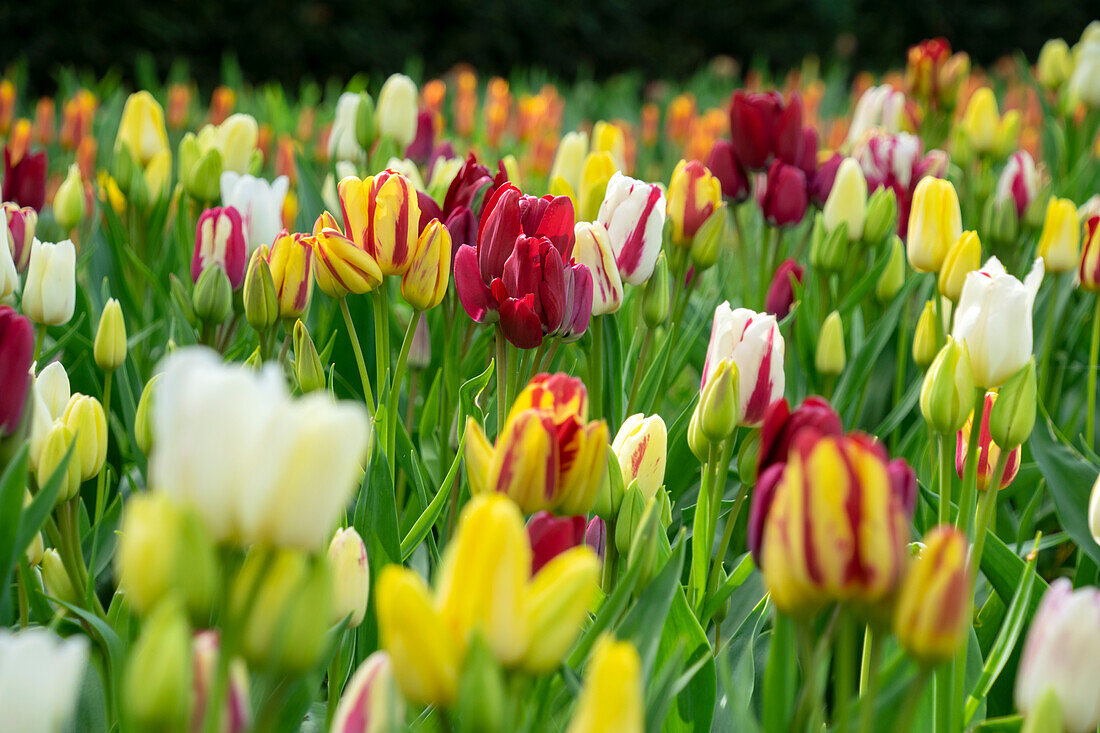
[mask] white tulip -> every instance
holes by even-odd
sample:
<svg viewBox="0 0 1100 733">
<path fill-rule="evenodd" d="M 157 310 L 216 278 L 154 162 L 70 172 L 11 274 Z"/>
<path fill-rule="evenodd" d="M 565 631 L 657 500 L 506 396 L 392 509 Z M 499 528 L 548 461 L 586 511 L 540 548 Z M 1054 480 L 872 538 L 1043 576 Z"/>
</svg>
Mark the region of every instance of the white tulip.
<svg viewBox="0 0 1100 733">
<path fill-rule="evenodd" d="M 338 162 L 342 161 L 361 162 L 365 160 L 366 153 L 360 145 L 356 133 L 356 128 L 358 112 L 360 101 L 360 95 L 352 92 L 344 92 L 338 99 L 333 123 L 328 140 L 327 152 L 330 159 Z"/>
<path fill-rule="evenodd" d="M 6 226 L 0 226 L 0 302 L 6 301 L 19 287 L 19 277 L 12 254 L 11 233 Z"/>
<path fill-rule="evenodd" d="M 896 90 L 888 83 L 868 89 L 862 94 L 853 112 L 852 119 L 847 138 L 850 145 L 856 143 L 868 129 L 879 128 L 889 133 L 896 133 L 900 131 L 902 114 L 904 110 L 906 99 L 904 93 Z"/>
<path fill-rule="evenodd" d="M 63 325 L 71 319 L 75 309 L 75 273 L 76 257 L 75 246 L 71 240 L 65 240 L 55 244 L 42 242 L 35 239 L 32 245 L 31 255 L 22 296 L 23 313 L 41 325 Z"/>
<path fill-rule="evenodd" d="M 400 173 L 408 179 L 418 191 L 424 191 L 426 188 L 418 166 L 411 160 L 407 158 L 403 158 L 391 157 L 386 164 L 386 168 Z"/>
<path fill-rule="evenodd" d="M 981 269 L 968 274 L 964 283 L 954 321 L 952 335 L 955 340 L 966 344 L 969 351 L 975 386 L 987 389 L 998 387 L 1025 365 L 1032 355 L 1033 339 L 1032 312 L 1034 301 L 1044 275 L 1043 259 L 1038 257 L 1023 283 L 1007 273 L 996 257 L 991 257 Z"/>
<path fill-rule="evenodd" d="M 418 91 L 416 85 L 409 77 L 402 74 L 393 74 L 384 83 L 379 95 L 376 113 L 379 135 L 393 139 L 403 149 L 413 141 L 416 132 L 418 111 Z"/>
<path fill-rule="evenodd" d="M 774 315 L 755 312 L 745 308 L 732 309 L 727 301 L 716 307 L 701 384 L 705 385 L 711 367 L 726 359 L 731 360 L 737 365 L 739 376 L 738 391 L 739 424 L 746 426 L 760 425 L 767 407 L 784 395 L 785 382 L 784 363 L 785 343 Z"/>
<path fill-rule="evenodd" d="M 630 177 L 616 171 L 608 181 L 605 195 L 598 212 L 597 219 L 606 227 L 622 280 L 633 285 L 641 285 L 651 277 L 661 248 L 666 210 L 664 193 L 657 184 L 650 184 Z"/>
<path fill-rule="evenodd" d="M 1093 486 L 1090 496 L 1088 511 L 1088 520 L 1090 531 L 1095 541 L 1100 545 L 1100 474 Z"/>
<path fill-rule="evenodd" d="M 270 183 L 264 179 L 246 174 L 242 175 L 231 171 L 221 173 L 220 187 L 223 206 L 232 206 L 240 212 L 243 221 L 245 235 L 250 253 L 261 245 L 270 246 L 283 228 L 282 213 L 285 198 L 289 189 L 289 180 L 287 176 L 280 176 Z"/>
<path fill-rule="evenodd" d="M 5 629 L 0 629 L 0 706 L 4 729 L 26 733 L 55 733 L 72 717 L 86 666 L 88 651 L 86 637 L 78 635 L 62 640 L 52 632 L 42 628 L 29 628 L 14 634 Z"/>
</svg>

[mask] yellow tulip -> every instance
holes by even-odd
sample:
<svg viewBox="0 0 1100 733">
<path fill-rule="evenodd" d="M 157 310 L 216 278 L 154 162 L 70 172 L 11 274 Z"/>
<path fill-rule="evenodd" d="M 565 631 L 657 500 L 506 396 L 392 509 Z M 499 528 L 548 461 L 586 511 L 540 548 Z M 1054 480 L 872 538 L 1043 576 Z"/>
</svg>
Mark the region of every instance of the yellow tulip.
<svg viewBox="0 0 1100 733">
<path fill-rule="evenodd" d="M 992 152 L 996 144 L 997 130 L 1000 120 L 996 99 L 992 90 L 988 87 L 981 87 L 973 93 L 967 105 L 962 122 L 964 132 L 973 150 L 979 154 Z"/>
<path fill-rule="evenodd" d="M 981 264 L 981 244 L 976 231 L 965 231 L 950 249 L 942 265 L 939 276 L 938 285 L 940 294 L 953 302 L 958 302 L 967 274 L 980 268 Z"/>
<path fill-rule="evenodd" d="M 918 272 L 935 272 L 939 271 L 950 247 L 957 242 L 961 234 L 961 213 L 957 194 L 953 185 L 945 180 L 928 176 L 920 180 L 915 190 L 908 224 L 907 253 L 910 264 Z"/>
<path fill-rule="evenodd" d="M 566 733 L 605 733 L 612 730 L 618 733 L 640 733 L 645 730 L 644 713 L 643 682 L 641 678 L 641 661 L 637 651 L 631 643 L 626 641 L 615 641 L 606 636 L 598 641 L 586 670 L 584 681 L 576 709 Z"/>
<path fill-rule="evenodd" d="M 166 152 L 170 155 L 163 111 L 162 107 L 148 91 L 141 90 L 129 96 L 124 106 L 116 140 L 116 149 L 121 145 L 126 145 L 132 158 L 144 168 L 157 156 Z"/>
<path fill-rule="evenodd" d="M 1056 273 L 1069 272 L 1080 265 L 1080 244 L 1081 226 L 1079 222 L 1077 210 L 1073 202 L 1064 198 L 1051 197 L 1047 205 L 1044 222 L 1038 245 L 1038 253 L 1043 259 L 1046 271 Z"/>
</svg>

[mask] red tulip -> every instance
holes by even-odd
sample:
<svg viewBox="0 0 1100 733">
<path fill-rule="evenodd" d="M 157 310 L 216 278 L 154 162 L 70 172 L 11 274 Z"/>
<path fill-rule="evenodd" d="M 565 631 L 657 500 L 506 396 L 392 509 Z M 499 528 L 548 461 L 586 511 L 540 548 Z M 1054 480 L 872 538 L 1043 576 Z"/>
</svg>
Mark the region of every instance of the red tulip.
<svg viewBox="0 0 1100 733">
<path fill-rule="evenodd" d="M 562 553 L 585 542 L 586 536 L 586 519 L 583 515 L 563 517 L 557 517 L 547 511 L 539 511 L 532 516 L 526 525 L 532 552 L 532 564 L 531 571 L 532 577 L 552 559 Z"/>
<path fill-rule="evenodd" d="M 806 178 L 804 172 L 793 165 L 775 159 L 768 171 L 766 185 L 761 205 L 766 221 L 773 226 L 786 226 L 799 223 L 805 215 L 808 205 Z"/>
<path fill-rule="evenodd" d="M 804 431 L 812 431 L 819 435 L 840 435 L 843 431 L 840 418 L 827 400 L 818 396 L 809 396 L 792 413 L 785 398 L 778 400 L 770 405 L 765 413 L 761 427 L 758 474 L 762 474 L 771 465 L 786 462 L 788 453 L 797 435 Z"/>
<path fill-rule="evenodd" d="M 730 123 L 732 144 L 738 160 L 749 169 L 762 170 L 767 166 L 775 152 L 776 144 L 776 132 L 783 109 L 783 100 L 777 92 L 755 93 L 747 93 L 738 89 L 733 95 L 730 107 Z M 799 109 L 799 131 L 801 128 L 801 115 Z"/>
<path fill-rule="evenodd" d="M 722 193 L 724 197 L 738 203 L 745 201 L 751 195 L 751 184 L 747 174 L 738 160 L 731 141 L 720 139 L 715 142 L 706 161 L 706 167 L 721 183 Z"/>
<path fill-rule="evenodd" d="M 4 177 L 2 189 L 3 199 L 40 211 L 45 203 L 47 170 L 47 151 L 24 155 L 14 160 L 11 148 L 7 146 L 4 150 Z"/>
<path fill-rule="evenodd" d="M 433 220 L 437 219 L 442 220 L 442 213 L 440 207 L 430 195 L 423 191 L 417 190 L 417 196 L 420 215 L 418 226 L 418 235 L 423 232 L 424 228 Z"/>
<path fill-rule="evenodd" d="M 405 157 L 412 160 L 418 165 L 423 166 L 432 154 L 434 146 L 434 127 L 432 113 L 422 108 L 418 113 L 415 137 L 405 150 Z"/>
<path fill-rule="evenodd" d="M 823 208 L 832 189 L 838 169 L 844 158 L 840 153 L 835 153 L 818 167 L 810 178 L 809 197 L 812 204 L 819 208 Z"/>
<path fill-rule="evenodd" d="M 27 317 L 18 314 L 9 306 L 0 306 L 0 382 L 4 387 L 0 394 L 0 436 L 8 435 L 16 430 L 22 419 L 26 399 L 31 383 L 30 370 L 33 358 L 34 338 L 33 326 Z"/>
<path fill-rule="evenodd" d="M 794 290 L 792 280 L 802 283 L 804 268 L 793 259 L 787 258 L 777 269 L 767 292 L 765 304 L 765 312 L 773 313 L 780 321 L 788 315 L 794 300 Z"/>
</svg>

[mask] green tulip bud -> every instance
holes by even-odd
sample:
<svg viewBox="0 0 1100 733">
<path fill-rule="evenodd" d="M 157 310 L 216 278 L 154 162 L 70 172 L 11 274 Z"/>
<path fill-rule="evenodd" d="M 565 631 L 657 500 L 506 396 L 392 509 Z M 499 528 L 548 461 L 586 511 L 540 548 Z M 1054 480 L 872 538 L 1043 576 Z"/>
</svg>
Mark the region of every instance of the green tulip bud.
<svg viewBox="0 0 1100 733">
<path fill-rule="evenodd" d="M 249 324 L 258 332 L 263 333 L 275 325 L 279 317 L 279 302 L 267 260 L 268 250 L 267 246 L 261 246 L 254 251 L 250 260 L 244 283 L 243 297 L 245 316 Z"/>
<path fill-rule="evenodd" d="M 123 705 L 124 719 L 135 728 L 153 730 L 179 730 L 188 728 L 192 704 L 193 674 L 191 655 L 191 632 L 181 605 L 177 600 L 169 599 L 159 605 L 146 622 L 128 658 L 123 686 Z"/>
<path fill-rule="evenodd" d="M 140 167 L 136 165 L 127 145 L 123 144 L 118 146 L 115 150 L 111 168 L 111 174 L 122 193 L 128 197 L 135 170 L 141 175 Z"/>
<path fill-rule="evenodd" d="M 145 386 L 140 398 L 135 414 L 134 423 L 135 440 L 139 449 L 144 455 L 149 456 L 153 445 L 152 412 L 155 402 L 155 388 L 162 375 L 154 374 Z"/>
<path fill-rule="evenodd" d="M 56 191 L 53 202 L 53 206 L 55 219 L 64 231 L 68 232 L 75 228 L 84 216 L 84 187 L 79 167 L 75 162 L 68 168 L 68 174 Z"/>
<path fill-rule="evenodd" d="M 729 240 L 729 219 L 725 202 L 715 209 L 697 231 L 690 248 L 690 254 L 693 265 L 698 272 L 702 272 L 716 264 L 724 244 Z"/>
<path fill-rule="evenodd" d="M 760 430 L 753 430 L 742 442 L 739 449 L 737 459 L 738 473 L 742 484 L 746 486 L 752 486 L 756 483 L 759 459 L 760 441 Z"/>
<path fill-rule="evenodd" d="M 897 201 L 895 192 L 892 188 L 880 187 L 869 198 L 862 240 L 870 246 L 876 246 L 885 240 L 888 235 L 896 230 L 897 222 Z"/>
<path fill-rule="evenodd" d="M 233 289 L 227 274 L 220 264 L 215 263 L 207 267 L 200 275 L 193 291 L 193 302 L 194 310 L 198 318 L 206 323 L 215 325 L 224 322 L 228 317 L 232 309 Z"/>
<path fill-rule="evenodd" d="M 502 670 L 480 632 L 476 632 L 469 647 L 459 683 L 458 706 L 459 732 L 498 733 L 504 730 L 504 713 L 506 706 L 506 697 Z"/>
<path fill-rule="evenodd" d="M 355 128 L 355 133 L 357 141 L 363 150 L 370 150 L 378 134 L 375 116 L 375 106 L 372 98 L 366 91 L 362 91 L 356 113 Z"/>
<path fill-rule="evenodd" d="M 185 321 L 194 327 L 200 324 L 194 310 L 192 295 L 187 288 L 175 273 L 169 273 L 169 291 L 172 301 L 179 309 L 182 314 Z"/>
<path fill-rule="evenodd" d="M 653 273 L 645 285 L 643 296 L 643 317 L 648 328 L 655 329 L 664 323 L 669 316 L 670 298 L 669 268 L 665 254 L 661 252 L 658 256 Z"/>
<path fill-rule="evenodd" d="M 111 372 L 120 367 L 125 360 L 127 352 L 126 327 L 118 299 L 110 298 L 105 305 L 98 326 L 94 342 L 93 353 L 97 366 L 105 372 Z"/>
<path fill-rule="evenodd" d="M 912 351 L 913 359 L 917 366 L 923 368 L 930 364 L 937 354 L 937 347 L 938 339 L 935 319 L 936 315 L 934 302 L 929 299 L 926 303 L 916 326 Z M 937 293 L 935 297 L 939 297 Z"/>
<path fill-rule="evenodd" d="M 1049 687 L 1039 700 L 1037 705 L 1026 715 L 1023 725 L 1020 729 L 1020 733 L 1048 733 L 1065 730 L 1064 719 L 1061 703 L 1057 693 L 1053 687 Z"/>
<path fill-rule="evenodd" d="M 962 428 L 969 416 L 973 405 L 975 387 L 971 370 L 969 354 L 965 344 L 949 338 L 946 345 L 940 350 L 925 375 L 920 394 L 920 408 L 925 421 L 937 432 L 944 435 L 952 435 Z"/>
<path fill-rule="evenodd" d="M 700 422 L 701 418 L 701 403 L 696 405 L 689 423 L 687 435 L 688 443 L 689 447 L 693 454 L 701 463 L 705 463 L 709 457 L 709 452 L 711 444 L 709 440 L 703 433 Z"/>
<path fill-rule="evenodd" d="M 891 250 L 890 257 L 876 284 L 875 292 L 877 300 L 884 305 L 891 302 L 904 283 L 906 260 L 905 248 L 900 238 L 895 235 L 891 239 L 890 246 Z"/>
<path fill-rule="evenodd" d="M 847 232 L 847 222 L 840 222 L 832 232 L 826 230 L 820 211 L 815 220 L 812 238 L 810 257 L 811 264 L 816 268 L 828 272 L 839 272 L 843 267 L 851 248 Z"/>
<path fill-rule="evenodd" d="M 994 244 L 1008 245 L 1015 242 L 1018 232 L 1019 223 L 1014 201 L 1010 198 L 998 200 L 992 196 L 987 201 L 983 211 L 982 223 L 984 235 Z"/>
<path fill-rule="evenodd" d="M 192 167 L 190 177 L 184 181 L 185 189 L 193 198 L 204 203 L 216 201 L 220 196 L 220 180 L 223 169 L 223 161 L 220 151 L 215 148 L 209 148 Z"/>
<path fill-rule="evenodd" d="M 327 382 L 324 369 L 313 341 L 307 329 L 300 319 L 295 324 L 293 331 L 293 341 L 295 357 L 294 371 L 300 390 L 304 393 L 325 389 Z"/>
<path fill-rule="evenodd" d="M 626 554 L 628 568 L 636 565 L 640 566 L 639 581 L 639 588 L 643 588 L 649 584 L 653 577 L 656 569 L 658 544 L 657 535 L 659 531 L 663 531 L 658 522 L 658 510 L 655 498 L 651 498 L 645 502 L 636 524 L 629 550 Z M 618 541 L 618 527 L 615 534 Z"/>
<path fill-rule="evenodd" d="M 827 317 L 820 332 L 815 357 L 815 365 L 818 372 L 823 375 L 836 376 L 843 372 L 846 362 L 843 324 L 838 312 L 834 310 Z"/>
<path fill-rule="evenodd" d="M 202 155 L 202 149 L 194 132 L 187 132 L 180 141 L 177 152 L 179 181 L 183 184 L 184 188 L 190 192 L 194 171 Z"/>
<path fill-rule="evenodd" d="M 59 554 L 55 548 L 49 548 L 44 551 L 41 560 L 41 567 L 42 577 L 47 594 L 53 598 L 74 605 L 80 605 L 81 601 L 76 592 L 67 571 Z M 57 610 L 63 610 L 63 607 L 57 606 Z"/>
<path fill-rule="evenodd" d="M 637 485 L 636 481 L 632 481 L 624 493 L 621 505 L 616 518 L 614 543 L 620 554 L 625 555 L 629 552 L 633 539 L 646 508 L 647 500 L 645 496 Z"/>
<path fill-rule="evenodd" d="M 727 359 L 722 359 L 709 376 L 700 396 L 700 427 L 703 435 L 712 443 L 718 443 L 729 437 L 737 426 L 738 417 L 739 387 L 739 375 L 736 363 Z"/>
<path fill-rule="evenodd" d="M 1030 435 L 1035 422 L 1037 401 L 1036 366 L 1033 356 L 1026 365 L 1015 374 L 1001 387 L 990 411 L 990 435 L 994 443 L 1004 450 L 1012 450 L 1023 443 Z"/>
<path fill-rule="evenodd" d="M 597 515 L 608 521 L 618 513 L 624 497 L 625 488 L 624 488 L 622 472 L 619 466 L 618 458 L 610 444 L 607 448 L 607 466 L 593 510 Z"/>
</svg>

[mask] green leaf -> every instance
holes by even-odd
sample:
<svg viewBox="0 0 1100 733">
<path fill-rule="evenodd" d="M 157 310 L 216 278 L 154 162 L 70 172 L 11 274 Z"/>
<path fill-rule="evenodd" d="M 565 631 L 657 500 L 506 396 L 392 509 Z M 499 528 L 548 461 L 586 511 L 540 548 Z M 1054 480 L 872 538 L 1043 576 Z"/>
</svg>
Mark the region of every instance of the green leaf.
<svg viewBox="0 0 1100 733">
<path fill-rule="evenodd" d="M 1088 506 L 1091 489 L 1097 478 L 1098 468 L 1069 446 L 1059 441 L 1052 424 L 1048 418 L 1037 422 L 1029 440 L 1031 452 L 1037 462 L 1052 496 L 1060 523 L 1076 544 L 1096 562 L 1100 564 L 1100 547 L 1093 538 L 1088 526 Z"/>
<path fill-rule="evenodd" d="M 477 376 L 470 379 L 463 383 L 459 390 L 460 400 L 460 422 L 464 422 L 465 416 L 473 416 L 480 422 L 484 421 L 484 414 L 477 402 L 479 397 L 489 382 L 495 368 L 495 360 L 491 360 L 486 368 Z"/>
<path fill-rule="evenodd" d="M 29 443 L 25 443 L 7 465 L 0 479 L 0 579 L 4 590 L 0 595 L 0 623 L 9 623 L 11 609 L 10 576 L 19 552 L 16 538 L 20 524 L 20 519 L 29 462 Z"/>
<path fill-rule="evenodd" d="M 770 649 L 763 682 L 763 728 L 766 733 L 783 733 L 788 730 L 795 704 L 798 674 L 796 659 L 797 659 L 793 622 L 783 614 L 776 613 L 772 629 Z"/>
<path fill-rule="evenodd" d="M 424 510 L 401 542 L 400 547 L 401 561 L 407 560 L 431 529 L 446 503 L 454 484 L 462 457 L 466 436 L 464 430 L 457 453 L 447 474 L 439 490 L 426 509 Z"/>
<path fill-rule="evenodd" d="M 678 681 L 675 697 L 675 702 L 664 721 L 663 731 L 691 731 L 695 733 L 705 733 L 710 730 L 717 694 L 717 672 L 711 647 L 706 635 L 689 606 L 682 587 L 678 583 L 669 613 L 662 630 L 657 659 L 662 661 L 686 643 L 686 662 L 689 666 Z"/>
<path fill-rule="evenodd" d="M 637 601 L 615 631 L 619 637 L 632 640 L 637 648 L 642 661 L 643 677 L 653 672 L 659 640 L 675 594 L 679 588 L 686 543 L 680 542 L 663 568 L 639 596 Z"/>
</svg>

